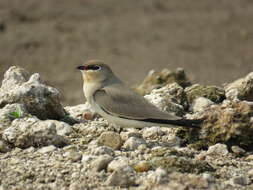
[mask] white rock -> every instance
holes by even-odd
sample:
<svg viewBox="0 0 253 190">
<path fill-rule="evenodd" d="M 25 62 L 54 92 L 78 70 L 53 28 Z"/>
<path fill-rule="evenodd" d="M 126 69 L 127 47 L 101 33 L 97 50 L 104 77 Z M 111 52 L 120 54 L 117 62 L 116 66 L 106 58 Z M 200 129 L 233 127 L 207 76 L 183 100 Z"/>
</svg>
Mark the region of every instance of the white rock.
<svg viewBox="0 0 253 190">
<path fill-rule="evenodd" d="M 45 122 L 49 124 L 51 123 L 55 125 L 56 129 L 58 135 L 65 136 L 66 136 L 72 133 L 73 131 L 72 127 L 68 124 L 67 123 L 55 120 L 46 120 Z"/>
<path fill-rule="evenodd" d="M 128 150 L 136 150 L 140 145 L 145 144 L 146 144 L 146 141 L 144 139 L 135 137 L 131 137 L 124 143 L 123 147 L 127 149 Z"/>
<path fill-rule="evenodd" d="M 229 153 L 227 147 L 227 145 L 218 143 L 219 144 L 216 144 L 212 146 L 209 147 L 207 153 L 206 151 L 206 155 L 216 155 L 223 156 L 228 154 Z"/>
<path fill-rule="evenodd" d="M 84 113 L 90 113 L 94 114 L 95 113 L 92 109 L 89 103 L 87 101 L 85 104 L 81 104 L 74 106 L 67 106 L 63 108 L 68 112 L 71 117 L 76 119 L 78 120 L 82 120 L 84 119 L 83 116 Z"/>
<path fill-rule="evenodd" d="M 96 158 L 96 159 L 91 162 L 91 167 L 94 171 L 98 172 L 102 170 L 107 169 L 108 164 L 113 160 L 112 156 L 110 156 L 107 154 L 103 155 L 101 155 Z"/>
<path fill-rule="evenodd" d="M 208 107 L 214 104 L 215 103 L 210 100 L 204 97 L 199 97 L 195 99 L 192 105 L 192 108 L 193 112 L 201 112 L 205 111 Z"/>
<path fill-rule="evenodd" d="M 52 87 L 46 85 L 40 78 L 38 73 L 33 74 L 29 79 L 29 75 L 24 69 L 14 66 L 9 68 L 9 70 L 5 73 L 0 90 L 0 105 L 3 106 L 7 104 L 19 103 L 23 104 L 28 112 L 36 116 L 41 119 L 57 119 L 61 118 L 65 115 L 65 111 L 60 103 L 60 94 L 58 90 Z"/>
<path fill-rule="evenodd" d="M 64 137 L 57 134 L 56 128 L 54 124 L 53 123 L 49 123 L 45 121 L 41 121 L 34 117 L 30 118 L 25 118 L 17 119 L 13 121 L 11 126 L 3 131 L 3 139 L 9 143 L 12 144 L 17 147 L 22 148 L 27 148 L 31 146 L 35 147 L 48 146 L 48 145 L 63 146 L 67 144 L 69 142 Z"/>
<path fill-rule="evenodd" d="M 161 88 L 157 89 L 153 89 L 150 94 L 144 96 L 147 100 L 153 104 L 158 108 L 163 111 L 166 111 L 175 113 L 179 115 L 182 115 L 184 112 L 184 107 L 179 103 L 184 103 L 182 102 L 181 101 L 183 92 L 183 88 L 181 87 L 176 83 L 171 83 L 173 84 L 169 84 Z"/>
<path fill-rule="evenodd" d="M 48 145 L 50 146 L 43 147 L 38 150 L 38 152 L 43 154 L 46 153 L 54 151 L 56 148 L 54 145 Z"/>
<path fill-rule="evenodd" d="M 153 138 L 161 136 L 165 134 L 164 131 L 162 131 L 160 127 L 147 127 L 142 130 L 143 132 L 143 137 L 146 138 Z"/>
<path fill-rule="evenodd" d="M 231 148 L 232 152 L 236 154 L 237 155 L 241 155 L 245 154 L 246 151 L 245 150 L 238 146 L 232 146 Z"/>
<path fill-rule="evenodd" d="M 107 185 L 113 186 L 128 187 L 134 185 L 135 185 L 135 181 L 136 177 L 135 171 L 129 166 L 125 167 L 120 168 L 112 173 L 108 178 L 106 182 Z"/>
<path fill-rule="evenodd" d="M 129 166 L 130 164 L 129 158 L 121 156 L 120 157 L 116 157 L 114 160 L 109 163 L 107 170 L 111 172 L 119 169 L 120 168 Z"/>
<path fill-rule="evenodd" d="M 143 183 L 146 183 L 150 185 L 156 185 L 164 183 L 166 179 L 164 178 L 167 176 L 167 172 L 163 169 L 162 168 L 158 168 L 154 171 L 151 171 L 148 175 L 146 181 Z"/>
<path fill-rule="evenodd" d="M 91 153 L 94 155 L 100 155 L 107 154 L 111 156 L 114 156 L 114 150 L 112 148 L 105 146 L 99 146 L 101 147 L 97 147 L 93 149 L 92 149 Z"/>
<path fill-rule="evenodd" d="M 227 99 L 234 100 L 239 100 L 237 99 L 244 100 L 253 101 L 253 94 L 252 96 L 253 88 L 253 71 L 246 76 L 246 77 L 238 79 L 235 81 L 229 84 L 225 85 L 225 87 L 224 87 Z"/>
<path fill-rule="evenodd" d="M 97 156 L 91 155 L 87 155 L 83 154 L 82 157 L 82 158 L 81 162 L 85 165 L 87 166 L 87 165 L 91 163 L 91 161 L 97 158 Z"/>
</svg>

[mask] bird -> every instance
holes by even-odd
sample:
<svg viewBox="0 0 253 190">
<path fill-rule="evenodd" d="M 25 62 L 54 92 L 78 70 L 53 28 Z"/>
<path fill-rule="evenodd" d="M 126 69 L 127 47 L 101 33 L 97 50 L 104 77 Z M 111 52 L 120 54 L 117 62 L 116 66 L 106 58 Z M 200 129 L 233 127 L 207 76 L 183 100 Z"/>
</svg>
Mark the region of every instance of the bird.
<svg viewBox="0 0 253 190">
<path fill-rule="evenodd" d="M 76 68 L 81 71 L 82 76 L 83 80 L 83 89 L 84 95 L 87 101 L 91 106 L 92 109 L 110 123 L 121 127 L 122 128 L 140 128 L 156 126 L 167 127 L 177 127 L 179 126 L 191 128 L 199 128 L 203 120 L 198 119 L 192 120 L 179 117 L 171 113 L 159 110 L 156 106 L 147 101 L 144 97 L 138 94 L 132 90 L 115 75 L 110 67 L 101 60 L 90 60 L 81 65 Z"/>
</svg>

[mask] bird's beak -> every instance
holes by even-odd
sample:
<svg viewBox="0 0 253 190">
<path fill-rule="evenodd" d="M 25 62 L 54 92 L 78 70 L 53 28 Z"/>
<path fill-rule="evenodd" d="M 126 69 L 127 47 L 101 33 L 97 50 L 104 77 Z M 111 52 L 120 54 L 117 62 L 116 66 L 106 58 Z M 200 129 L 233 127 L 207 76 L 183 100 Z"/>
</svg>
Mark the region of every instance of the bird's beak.
<svg viewBox="0 0 253 190">
<path fill-rule="evenodd" d="M 86 70 L 87 67 L 83 65 L 76 67 L 76 69 L 81 70 Z"/>
</svg>

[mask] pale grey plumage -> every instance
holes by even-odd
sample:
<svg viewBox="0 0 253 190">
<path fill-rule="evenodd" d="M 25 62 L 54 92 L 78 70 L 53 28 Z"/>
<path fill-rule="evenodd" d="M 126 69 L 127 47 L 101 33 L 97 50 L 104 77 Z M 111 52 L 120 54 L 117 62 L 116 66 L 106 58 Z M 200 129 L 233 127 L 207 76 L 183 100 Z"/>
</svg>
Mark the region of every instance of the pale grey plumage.
<svg viewBox="0 0 253 190">
<path fill-rule="evenodd" d="M 150 103 L 143 97 L 137 94 L 131 90 L 118 79 L 113 73 L 109 67 L 102 62 L 97 60 L 91 60 L 84 65 L 77 67 L 82 73 L 84 82 L 83 87 L 84 93 L 87 100 L 95 111 L 106 119 L 110 122 L 114 123 L 123 127 L 127 127 L 142 128 L 148 126 L 152 126 L 157 125 L 162 126 L 171 127 L 171 125 L 178 126 L 176 125 L 191 127 L 196 127 L 200 125 L 201 120 L 189 120 L 181 118 L 167 112 L 160 111 L 157 107 Z"/>
</svg>

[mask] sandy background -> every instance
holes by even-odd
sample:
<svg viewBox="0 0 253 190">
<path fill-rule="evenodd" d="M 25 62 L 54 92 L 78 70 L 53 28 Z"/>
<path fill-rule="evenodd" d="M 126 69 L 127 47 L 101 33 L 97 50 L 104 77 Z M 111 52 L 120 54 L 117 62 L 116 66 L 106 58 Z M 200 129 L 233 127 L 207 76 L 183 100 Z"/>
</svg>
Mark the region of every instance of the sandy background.
<svg viewBox="0 0 253 190">
<path fill-rule="evenodd" d="M 84 100 L 81 88 L 82 84 L 80 73 L 74 69 L 85 60 L 94 58 L 101 59 L 108 63 L 123 80 L 130 84 L 140 83 L 150 69 L 160 70 L 165 67 L 174 70 L 178 67 L 183 67 L 192 81 L 204 84 L 213 84 L 220 85 L 243 76 L 253 70 L 253 0 L 247 0 L 135 0 L 25 0 L 0 0 L 0 78 L 2 79 L 4 71 L 12 65 L 19 65 L 32 72 L 39 72 L 45 81 L 59 89 L 62 93 L 62 100 L 65 105 L 83 104 Z"/>
</svg>

